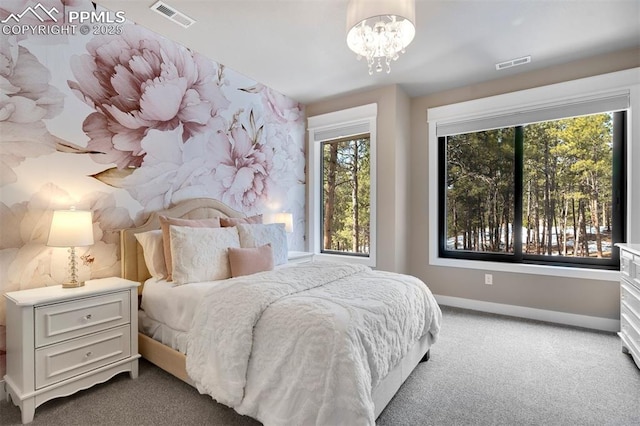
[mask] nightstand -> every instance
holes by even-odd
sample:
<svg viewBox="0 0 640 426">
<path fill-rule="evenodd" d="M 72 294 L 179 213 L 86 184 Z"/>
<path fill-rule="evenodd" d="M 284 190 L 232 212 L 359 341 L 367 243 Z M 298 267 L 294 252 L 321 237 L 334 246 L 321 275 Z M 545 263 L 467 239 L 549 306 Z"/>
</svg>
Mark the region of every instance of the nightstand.
<svg viewBox="0 0 640 426">
<path fill-rule="evenodd" d="M 45 287 L 6 293 L 6 356 L 7 372 L 4 377 L 7 388 L 7 397 L 21 408 L 23 424 L 33 420 L 36 407 L 51 399 L 68 395 L 106 381 L 118 373 L 129 372 L 132 379 L 138 376 L 137 309 L 137 289 L 139 283 L 115 277 L 87 281 L 83 287 L 64 289 L 60 286 Z"/>
<path fill-rule="evenodd" d="M 289 251 L 288 254 L 288 263 L 300 263 L 311 262 L 313 259 L 314 254 L 309 252 L 293 251 Z"/>
</svg>

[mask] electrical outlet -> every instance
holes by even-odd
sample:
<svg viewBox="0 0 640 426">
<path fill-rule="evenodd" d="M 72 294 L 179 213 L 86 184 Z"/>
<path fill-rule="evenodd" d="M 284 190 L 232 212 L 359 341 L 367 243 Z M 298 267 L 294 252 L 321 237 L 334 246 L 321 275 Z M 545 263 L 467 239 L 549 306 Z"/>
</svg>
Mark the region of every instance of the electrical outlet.
<svg viewBox="0 0 640 426">
<path fill-rule="evenodd" d="M 485 274 L 485 284 L 488 285 L 492 285 L 493 283 L 493 275 L 491 274 Z"/>
</svg>

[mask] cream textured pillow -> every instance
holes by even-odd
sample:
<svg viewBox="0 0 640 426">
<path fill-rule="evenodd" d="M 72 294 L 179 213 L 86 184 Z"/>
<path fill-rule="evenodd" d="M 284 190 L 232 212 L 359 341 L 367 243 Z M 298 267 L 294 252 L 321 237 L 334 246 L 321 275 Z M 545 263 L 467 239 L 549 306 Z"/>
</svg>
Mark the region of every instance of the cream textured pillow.
<svg viewBox="0 0 640 426">
<path fill-rule="evenodd" d="M 171 282 L 173 268 L 171 251 L 169 227 L 172 225 L 199 228 L 205 227 L 210 228 L 220 228 L 220 221 L 219 217 L 206 219 L 190 219 L 172 218 L 164 216 L 159 216 L 159 220 L 163 236 L 164 257 L 165 259 L 167 274 L 167 280 Z"/>
<path fill-rule="evenodd" d="M 235 277 L 254 274 L 260 272 L 273 270 L 274 266 L 273 251 L 271 246 L 268 244 L 263 246 L 255 248 L 229 248 L 228 253 L 231 272 L 232 277 Z"/>
<path fill-rule="evenodd" d="M 209 281 L 230 278 L 231 274 L 228 255 L 228 247 L 240 248 L 238 233 L 236 227 L 224 228 L 199 228 L 175 226 L 170 225 L 171 249 L 173 263 L 173 269 L 172 273 L 173 281 L 178 285 L 195 282 Z"/>
<path fill-rule="evenodd" d="M 246 248 L 253 248 L 262 246 L 267 244 L 271 244 L 274 258 L 274 265 L 279 265 L 287 263 L 288 255 L 288 246 L 284 223 L 274 223 L 272 224 L 238 224 L 237 226 L 241 247 Z"/>
<path fill-rule="evenodd" d="M 220 217 L 220 223 L 222 227 L 229 227 L 236 226 L 239 224 L 263 224 L 263 217 L 260 213 L 260 215 L 256 215 L 244 218 L 228 218 Z"/>
<path fill-rule="evenodd" d="M 161 230 L 153 230 L 141 233 L 136 233 L 135 236 L 142 248 L 146 265 L 152 277 L 159 278 L 165 278 L 167 275 L 167 269 L 165 261 L 163 243 L 163 235 Z"/>
</svg>

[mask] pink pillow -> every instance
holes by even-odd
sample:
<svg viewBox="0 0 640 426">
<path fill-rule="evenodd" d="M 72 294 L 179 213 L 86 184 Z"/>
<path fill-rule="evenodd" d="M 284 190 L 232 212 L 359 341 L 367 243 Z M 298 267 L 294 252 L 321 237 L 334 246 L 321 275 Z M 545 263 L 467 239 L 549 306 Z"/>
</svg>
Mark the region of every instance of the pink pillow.
<svg viewBox="0 0 640 426">
<path fill-rule="evenodd" d="M 159 216 L 160 225 L 163 236 L 163 247 L 165 262 L 167 270 L 167 281 L 172 281 L 172 274 L 173 266 L 171 254 L 170 233 L 169 229 L 171 225 L 176 226 L 183 226 L 195 228 L 220 228 L 220 219 L 219 217 L 204 219 L 188 219 L 172 218 L 164 216 Z"/>
<path fill-rule="evenodd" d="M 273 270 L 274 266 L 273 251 L 270 244 L 255 248 L 238 248 L 228 247 L 228 254 L 231 272 L 231 276 L 235 277 L 254 274 L 260 272 Z"/>
<path fill-rule="evenodd" d="M 226 218 L 220 217 L 220 223 L 222 227 L 230 227 L 235 226 L 239 224 L 263 224 L 263 217 L 260 213 L 260 215 L 256 215 L 244 218 Z"/>
</svg>

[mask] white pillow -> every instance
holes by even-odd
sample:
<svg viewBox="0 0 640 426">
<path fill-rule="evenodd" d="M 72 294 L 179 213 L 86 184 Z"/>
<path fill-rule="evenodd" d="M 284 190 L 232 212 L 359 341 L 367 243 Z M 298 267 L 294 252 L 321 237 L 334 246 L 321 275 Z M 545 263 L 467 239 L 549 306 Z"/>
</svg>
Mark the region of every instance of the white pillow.
<svg viewBox="0 0 640 426">
<path fill-rule="evenodd" d="M 152 230 L 147 232 L 137 233 L 134 235 L 142 247 L 146 265 L 152 277 L 157 278 L 165 278 L 167 275 L 167 269 L 164 256 L 163 245 L 163 238 L 161 230 Z"/>
<path fill-rule="evenodd" d="M 184 227 L 171 225 L 169 229 L 170 233 L 170 241 L 173 266 L 172 277 L 174 282 L 178 285 L 195 282 L 209 281 L 230 278 L 231 274 L 227 248 L 232 247 L 239 248 L 240 246 L 237 228 L 202 228 Z"/>
<path fill-rule="evenodd" d="M 246 248 L 253 248 L 265 245 L 270 244 L 273 250 L 274 260 L 274 265 L 279 265 L 287 263 L 288 253 L 288 246 L 285 228 L 285 224 L 281 223 L 275 223 L 271 224 L 238 224 L 237 226 L 241 247 Z"/>
</svg>

